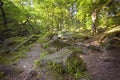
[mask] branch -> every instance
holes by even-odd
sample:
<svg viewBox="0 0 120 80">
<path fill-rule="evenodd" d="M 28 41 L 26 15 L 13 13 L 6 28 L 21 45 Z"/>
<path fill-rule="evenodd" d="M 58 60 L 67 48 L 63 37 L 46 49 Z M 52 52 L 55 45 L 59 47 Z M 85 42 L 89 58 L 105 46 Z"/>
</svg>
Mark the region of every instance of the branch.
<svg viewBox="0 0 120 80">
<path fill-rule="evenodd" d="M 117 14 L 113 16 L 109 16 L 108 18 L 115 18 L 120 16 L 120 13 Z"/>
<path fill-rule="evenodd" d="M 31 36 L 26 40 L 18 45 L 9 52 L 10 53 L 14 52 L 16 50 L 29 41 L 35 36 L 33 35 Z"/>
<path fill-rule="evenodd" d="M 112 0 L 109 0 L 109 1 L 97 8 L 96 10 L 98 10 L 105 6 L 109 4 Z"/>
</svg>

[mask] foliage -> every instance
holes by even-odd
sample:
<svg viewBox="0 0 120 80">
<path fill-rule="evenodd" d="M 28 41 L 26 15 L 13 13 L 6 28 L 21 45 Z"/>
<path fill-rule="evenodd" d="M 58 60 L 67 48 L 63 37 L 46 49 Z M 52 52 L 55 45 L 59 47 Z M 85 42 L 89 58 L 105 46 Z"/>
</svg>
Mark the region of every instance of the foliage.
<svg viewBox="0 0 120 80">
<path fill-rule="evenodd" d="M 66 73 L 71 75 L 77 78 L 84 78 L 82 77 L 88 78 L 87 73 L 85 71 L 86 68 L 84 62 L 83 64 L 82 60 L 74 58 L 70 59 L 70 61 L 66 62 L 66 66 L 60 65 L 62 64 L 57 64 L 54 62 L 47 62 L 47 63 L 46 67 L 55 71 L 61 74 L 62 74 Z"/>
<path fill-rule="evenodd" d="M 73 29 L 82 29 L 80 28 L 87 29 L 91 29 L 92 20 L 91 19 L 91 15 L 92 13 L 96 8 L 97 12 L 97 25 L 102 25 L 107 26 L 117 24 L 117 25 L 120 24 L 119 21 L 119 8 L 120 2 L 116 0 L 115 1 L 109 0 L 85 0 L 87 1 L 81 0 L 68 0 L 70 1 L 64 0 L 41 0 L 33 0 L 35 1 L 29 0 L 6 0 L 1 2 L 5 3 L 2 6 L 5 12 L 5 16 L 7 20 L 7 24 L 5 25 L 0 22 L 1 27 L 0 30 L 1 34 L 3 32 L 1 39 L 3 38 L 7 39 L 6 38 L 14 36 L 27 36 L 33 34 L 42 34 L 51 33 L 55 30 L 60 31 L 63 29 L 69 30 Z M 2 17 L 0 20 L 3 21 Z M 3 14 L 1 13 L 0 13 L 1 15 Z M 7 27 L 4 27 L 5 26 Z"/>
</svg>

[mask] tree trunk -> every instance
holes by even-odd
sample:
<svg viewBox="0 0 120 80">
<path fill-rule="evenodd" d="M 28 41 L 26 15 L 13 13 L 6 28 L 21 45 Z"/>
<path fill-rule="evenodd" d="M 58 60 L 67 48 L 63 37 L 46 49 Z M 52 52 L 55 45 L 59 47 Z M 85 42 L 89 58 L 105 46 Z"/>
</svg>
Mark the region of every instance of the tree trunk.
<svg viewBox="0 0 120 80">
<path fill-rule="evenodd" d="M 4 10 L 2 6 L 3 6 L 3 4 L 2 0 L 0 0 L 0 8 L 2 13 L 3 23 L 5 26 L 7 24 L 7 20 L 5 15 L 6 15 Z"/>
<path fill-rule="evenodd" d="M 95 9 L 94 12 L 93 11 L 91 18 L 92 16 L 92 34 L 98 33 L 97 32 L 96 25 L 96 21 L 97 13 Z"/>
</svg>

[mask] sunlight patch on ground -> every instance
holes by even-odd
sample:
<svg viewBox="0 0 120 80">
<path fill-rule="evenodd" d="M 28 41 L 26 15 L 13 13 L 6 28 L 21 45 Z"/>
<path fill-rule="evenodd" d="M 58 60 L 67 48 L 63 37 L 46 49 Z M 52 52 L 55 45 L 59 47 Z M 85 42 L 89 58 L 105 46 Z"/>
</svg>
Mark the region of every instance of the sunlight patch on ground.
<svg viewBox="0 0 120 80">
<path fill-rule="evenodd" d="M 91 45 L 98 46 L 100 45 L 99 41 L 95 41 L 91 42 Z"/>
</svg>

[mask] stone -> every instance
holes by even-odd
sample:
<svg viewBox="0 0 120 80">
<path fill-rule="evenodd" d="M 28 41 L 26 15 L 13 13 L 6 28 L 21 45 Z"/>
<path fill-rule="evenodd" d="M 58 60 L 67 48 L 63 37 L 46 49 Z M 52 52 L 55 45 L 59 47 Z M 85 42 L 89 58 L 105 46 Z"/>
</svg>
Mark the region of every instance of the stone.
<svg viewBox="0 0 120 80">
<path fill-rule="evenodd" d="M 55 47 L 50 47 L 46 48 L 46 49 L 49 54 L 53 53 L 57 51 L 57 48 Z"/>
<path fill-rule="evenodd" d="M 49 62 L 54 62 L 58 64 L 65 64 L 65 63 L 68 59 L 68 58 L 72 56 L 73 51 L 72 51 L 65 47 L 66 48 L 64 48 L 59 51 L 55 53 L 46 55 L 42 60 L 41 58 L 41 63 L 42 65 L 46 65 L 48 61 Z"/>
</svg>

